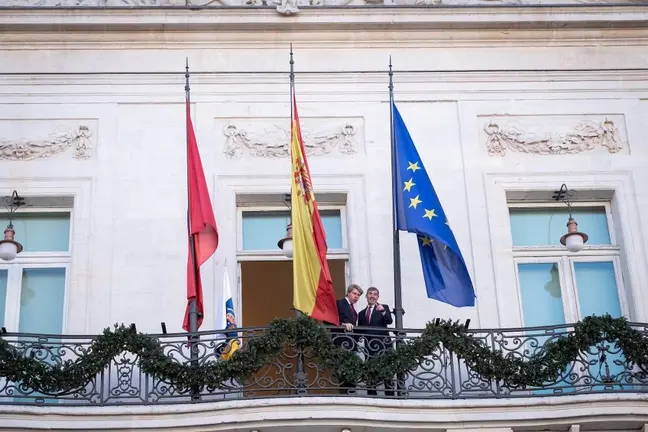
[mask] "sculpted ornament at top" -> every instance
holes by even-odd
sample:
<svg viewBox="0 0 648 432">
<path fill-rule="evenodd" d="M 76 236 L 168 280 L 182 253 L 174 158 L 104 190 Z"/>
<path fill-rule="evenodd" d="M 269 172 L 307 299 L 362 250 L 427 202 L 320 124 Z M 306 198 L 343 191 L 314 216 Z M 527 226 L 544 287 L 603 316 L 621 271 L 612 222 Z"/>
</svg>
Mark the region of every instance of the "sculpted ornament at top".
<svg viewBox="0 0 648 432">
<path fill-rule="evenodd" d="M 47 157 L 64 152 L 70 148 L 74 148 L 74 157 L 78 159 L 88 159 L 91 155 L 91 132 L 87 126 L 82 125 L 76 131 L 68 132 L 54 133 L 48 138 L 40 140 L 23 139 L 17 140 L 0 139 L 0 159 L 16 161 L 24 161 Z"/>
<path fill-rule="evenodd" d="M 607 119 L 598 124 L 588 121 L 584 121 L 576 125 L 571 131 L 561 134 L 546 133 L 543 137 L 533 133 L 521 131 L 514 126 L 501 126 L 497 123 L 492 121 L 484 127 L 487 137 L 486 145 L 490 156 L 504 156 L 507 151 L 545 155 L 574 154 L 593 150 L 598 147 L 606 148 L 609 153 L 617 153 L 623 148 L 617 128 L 613 122 Z"/>
<path fill-rule="evenodd" d="M 230 158 L 246 153 L 256 157 L 277 158 L 288 157 L 290 153 L 290 130 L 280 127 L 266 128 L 257 132 L 243 129 L 233 124 L 228 124 L 223 132 L 226 137 L 226 141 L 224 153 Z M 356 151 L 355 135 L 357 131 L 353 125 L 346 123 L 342 125 L 318 131 L 302 127 L 302 136 L 307 156 L 315 156 L 328 154 L 334 151 L 347 155 L 353 155 Z"/>
</svg>

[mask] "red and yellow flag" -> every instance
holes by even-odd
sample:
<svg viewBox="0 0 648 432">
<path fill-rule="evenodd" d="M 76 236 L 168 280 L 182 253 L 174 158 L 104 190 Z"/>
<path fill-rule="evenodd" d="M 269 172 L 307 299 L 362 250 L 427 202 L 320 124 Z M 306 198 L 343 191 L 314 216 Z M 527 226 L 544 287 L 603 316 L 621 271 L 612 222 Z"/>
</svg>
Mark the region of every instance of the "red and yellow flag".
<svg viewBox="0 0 648 432">
<path fill-rule="evenodd" d="M 293 92 L 293 122 L 291 126 L 291 151 L 293 179 L 291 190 L 292 215 L 293 259 L 294 298 L 294 308 L 315 319 L 339 326 L 339 320 L 332 280 L 326 257 L 327 247 L 324 229 L 314 194 L 307 160 L 302 139 L 295 96 Z"/>
</svg>

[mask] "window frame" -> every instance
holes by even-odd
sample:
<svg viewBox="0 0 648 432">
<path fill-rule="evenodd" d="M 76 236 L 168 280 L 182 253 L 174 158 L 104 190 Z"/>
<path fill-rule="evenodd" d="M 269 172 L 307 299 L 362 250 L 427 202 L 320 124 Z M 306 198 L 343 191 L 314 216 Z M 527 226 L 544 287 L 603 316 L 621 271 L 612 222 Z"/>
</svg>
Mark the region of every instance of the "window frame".
<svg viewBox="0 0 648 432">
<path fill-rule="evenodd" d="M 530 256 L 534 256 L 539 252 L 548 254 L 552 252 L 556 255 L 569 254 L 573 255 L 594 254 L 620 250 L 616 234 L 611 204 L 609 201 L 587 201 L 570 203 L 572 208 L 590 208 L 595 207 L 604 208 L 607 222 L 610 241 L 610 245 L 588 245 L 586 242 L 583 250 L 577 253 L 573 253 L 566 251 L 565 247 L 561 245 L 516 246 L 512 245 L 514 255 L 521 254 L 528 252 Z M 536 209 L 540 210 L 545 209 L 561 208 L 565 210 L 565 226 L 564 233 L 567 233 L 567 225 L 568 214 L 566 204 L 555 202 L 554 203 L 548 202 L 520 203 L 522 202 L 509 201 L 507 204 L 507 212 L 509 216 L 509 232 L 511 231 L 510 224 L 510 208 Z"/>
<path fill-rule="evenodd" d="M 518 264 L 536 264 L 557 263 L 558 267 L 562 301 L 566 324 L 577 322 L 583 318 L 578 298 L 578 291 L 574 262 L 612 262 L 621 312 L 622 316 L 629 316 L 629 298 L 623 280 L 621 260 L 621 249 L 618 243 L 615 228 L 611 201 L 585 201 L 572 203 L 572 208 L 604 208 L 610 240 L 610 245 L 586 245 L 581 251 L 576 253 L 567 251 L 563 245 L 515 246 L 511 243 L 520 318 L 520 322 L 524 325 L 524 314 Z M 528 203 L 509 201 L 507 205 L 507 212 L 509 216 L 509 233 L 510 231 L 510 208 L 534 208 L 539 210 L 551 208 L 565 208 L 565 203 L 538 202 Z"/>
<path fill-rule="evenodd" d="M 565 268 L 565 261 L 560 257 L 551 256 L 543 257 L 514 257 L 515 275 L 517 283 L 516 287 L 518 291 L 518 304 L 522 325 L 525 326 L 522 293 L 520 282 L 519 269 L 519 264 L 557 264 L 558 268 L 564 319 L 564 323 L 572 322 L 569 317 L 573 316 L 573 303 L 577 298 L 577 294 L 569 286 L 569 282 Z M 563 323 L 553 323 L 558 325 Z"/>
<path fill-rule="evenodd" d="M 261 250 L 247 251 L 243 250 L 243 214 L 247 212 L 255 213 L 262 212 L 291 212 L 285 206 L 275 205 L 259 205 L 255 206 L 237 206 L 236 211 L 236 283 L 235 291 L 236 295 L 235 306 L 238 320 L 241 325 L 244 325 L 244 318 L 241 300 L 242 296 L 241 263 L 245 261 L 291 261 L 292 259 L 285 256 L 282 250 L 277 247 L 276 250 Z M 344 270 L 346 283 L 351 280 L 351 267 L 347 220 L 347 205 L 343 204 L 325 204 L 317 206 L 320 211 L 337 210 L 340 212 L 340 216 L 342 243 L 343 249 L 329 249 L 327 252 L 327 260 L 338 260 L 344 262 Z"/>
<path fill-rule="evenodd" d="M 249 251 L 243 250 L 243 213 L 277 212 L 290 212 L 285 206 L 246 206 L 237 208 L 237 224 L 236 253 L 238 261 L 279 260 L 289 260 L 289 258 L 285 257 L 282 250 L 277 247 L 276 250 L 259 250 Z M 339 211 L 341 227 L 342 245 L 342 249 L 329 249 L 327 252 L 327 259 L 344 259 L 348 261 L 350 256 L 348 243 L 347 212 L 345 205 L 323 205 L 319 206 L 319 211 Z"/>
<path fill-rule="evenodd" d="M 581 319 L 583 318 L 580 305 L 578 298 L 578 290 L 576 278 L 576 273 L 574 264 L 580 262 L 611 262 L 613 266 L 615 282 L 617 287 L 617 292 L 620 311 L 622 316 L 627 317 L 629 316 L 629 308 L 628 299 L 623 282 L 622 273 L 621 258 L 620 253 L 616 255 L 600 256 L 573 256 L 569 261 L 569 268 L 572 278 L 570 282 L 576 295 L 575 300 L 575 304 L 577 308 L 577 316 Z"/>
<path fill-rule="evenodd" d="M 66 333 L 68 324 L 68 306 L 71 276 L 74 210 L 73 208 L 63 207 L 61 208 L 31 208 L 19 209 L 16 214 L 35 213 L 41 214 L 54 213 L 69 213 L 69 226 L 68 251 L 42 252 L 21 252 L 13 261 L 0 263 L 0 270 L 7 270 L 7 285 L 3 326 L 10 332 L 18 332 L 20 319 L 20 301 L 22 289 L 22 283 L 23 269 L 38 268 L 65 268 L 65 280 L 62 319 L 62 333 Z"/>
</svg>

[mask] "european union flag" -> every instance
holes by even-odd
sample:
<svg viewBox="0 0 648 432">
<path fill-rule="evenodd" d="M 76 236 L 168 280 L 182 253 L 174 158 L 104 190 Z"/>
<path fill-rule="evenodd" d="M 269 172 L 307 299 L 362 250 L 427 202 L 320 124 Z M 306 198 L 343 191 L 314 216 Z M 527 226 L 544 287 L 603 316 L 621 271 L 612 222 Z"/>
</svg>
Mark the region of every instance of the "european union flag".
<svg viewBox="0 0 648 432">
<path fill-rule="evenodd" d="M 428 297 L 458 307 L 475 306 L 475 294 L 471 280 L 461 253 L 439 200 L 404 122 L 395 104 L 392 102 L 395 154 L 394 193 L 398 230 L 416 233 Z"/>
</svg>

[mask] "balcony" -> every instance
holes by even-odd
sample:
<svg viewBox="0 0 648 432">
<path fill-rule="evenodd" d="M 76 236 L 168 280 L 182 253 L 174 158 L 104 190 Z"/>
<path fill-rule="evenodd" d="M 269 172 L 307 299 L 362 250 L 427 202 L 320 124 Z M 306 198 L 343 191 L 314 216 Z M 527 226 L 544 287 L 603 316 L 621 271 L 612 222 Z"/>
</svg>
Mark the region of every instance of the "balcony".
<svg viewBox="0 0 648 432">
<path fill-rule="evenodd" d="M 143 335 L 134 326 L 109 329 L 99 336 L 76 336 L 2 333 L 0 340 L 0 430 L 90 430 L 131 431 L 140 429 L 193 430 L 339 432 L 343 430 L 372 432 L 383 431 L 435 430 L 508 432 L 536 430 L 594 431 L 621 424 L 627 430 L 640 430 L 648 421 L 647 389 L 648 326 L 606 316 L 586 318 L 583 322 L 571 325 L 510 329 L 467 329 L 464 324 L 435 320 L 422 329 L 387 330 L 366 327 L 350 334 L 305 318 L 273 321 L 268 327 L 181 334 Z M 235 341 L 240 344 L 236 352 L 226 349 Z"/>
<path fill-rule="evenodd" d="M 235 332 L 209 331 L 189 337 L 185 334 L 141 335 L 132 327 L 121 327 L 98 336 L 63 336 L 6 333 L 1 336 L 0 404 L 73 406 L 143 405 L 216 402 L 237 399 L 332 396 L 402 399 L 468 399 L 567 396 L 600 393 L 642 393 L 648 391 L 648 376 L 646 351 L 648 326 L 605 317 L 593 317 L 575 325 L 512 329 L 472 330 L 459 323 L 436 321 L 421 330 L 358 329 L 357 333 L 343 332 L 339 329 L 321 326 L 306 318 L 279 320 L 264 328 L 239 329 Z M 241 345 L 235 352 L 228 351 L 233 340 Z"/>
</svg>

